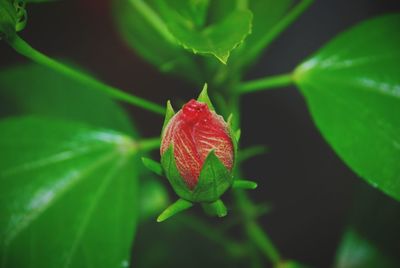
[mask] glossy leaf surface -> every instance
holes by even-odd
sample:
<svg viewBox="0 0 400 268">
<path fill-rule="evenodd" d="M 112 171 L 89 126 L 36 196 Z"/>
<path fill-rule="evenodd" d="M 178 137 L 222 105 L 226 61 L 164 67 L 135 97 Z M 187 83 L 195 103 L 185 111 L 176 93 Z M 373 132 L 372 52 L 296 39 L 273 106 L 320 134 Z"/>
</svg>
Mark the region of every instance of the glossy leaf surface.
<svg viewBox="0 0 400 268">
<path fill-rule="evenodd" d="M 0 102 L 3 115 L 17 115 L 30 114 L 54 117 L 87 123 L 94 126 L 112 129 L 127 133 L 134 136 L 135 132 L 133 125 L 125 112 L 112 100 L 104 94 L 79 83 L 47 68 L 36 64 L 28 64 L 14 66 L 0 71 Z"/>
<path fill-rule="evenodd" d="M 118 28 L 123 38 L 127 43 L 131 47 L 141 56 L 155 66 L 162 72 L 170 72 L 201 83 L 201 74 L 191 55 L 180 46 L 178 44 L 166 26 L 166 22 L 160 14 L 156 0 L 145 1 L 141 0 L 114 0 L 114 17 Z"/>
<path fill-rule="evenodd" d="M 226 64 L 232 50 L 242 43 L 251 32 L 252 14 L 249 10 L 243 9 L 234 10 L 224 17 L 220 17 L 218 21 L 209 25 L 206 25 L 203 17 L 193 16 L 190 11 L 194 4 L 188 4 L 188 1 L 182 0 L 172 2 L 165 0 L 159 2 L 164 4 L 160 6 L 160 11 L 167 22 L 168 28 L 171 33 L 182 46 L 196 54 L 208 54 L 214 56 L 223 63 Z M 195 6 L 204 6 L 201 0 Z M 199 19 L 201 22 L 199 25 Z"/>
<path fill-rule="evenodd" d="M 341 34 L 330 42 L 318 52 L 298 67 L 295 72 L 295 80 L 305 97 L 313 118 L 324 137 L 337 153 L 357 174 L 395 199 L 400 200 L 400 71 L 399 65 L 400 59 L 400 14 L 392 14 L 368 20 Z"/>
<path fill-rule="evenodd" d="M 86 127 L 85 125 L 36 117 L 18 117 L 1 121 L 0 126 L 0 185 L 0 261 L 4 267 L 125 267 L 129 265 L 130 248 L 134 234 L 138 211 L 137 177 L 140 160 L 136 155 L 135 142 L 129 138 L 116 132 Z"/>
</svg>

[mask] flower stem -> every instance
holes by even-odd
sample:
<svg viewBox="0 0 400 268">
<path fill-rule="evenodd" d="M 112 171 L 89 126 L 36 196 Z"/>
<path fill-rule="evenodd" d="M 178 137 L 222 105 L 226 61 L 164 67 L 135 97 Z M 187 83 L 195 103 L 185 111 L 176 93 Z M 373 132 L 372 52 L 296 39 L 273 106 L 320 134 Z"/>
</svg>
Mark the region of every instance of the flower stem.
<svg viewBox="0 0 400 268">
<path fill-rule="evenodd" d="M 101 91 L 118 100 L 126 102 L 157 114 L 164 115 L 165 111 L 164 107 L 157 104 L 122 91 L 116 88 L 105 84 L 88 75 L 74 69 L 51 58 L 38 51 L 32 47 L 25 41 L 16 35 L 12 38 L 7 40 L 11 47 L 19 53 L 24 56 L 39 64 L 44 65 L 65 75 L 71 78 L 81 82 L 94 89 Z"/>
<path fill-rule="evenodd" d="M 276 266 L 281 262 L 281 256 L 278 250 L 274 245 L 269 236 L 265 233 L 261 227 L 254 218 L 254 214 L 253 211 L 254 205 L 247 195 L 245 191 L 241 190 L 234 190 L 234 194 L 237 205 L 242 214 L 244 218 L 244 229 L 250 241 L 264 254 L 266 258 Z"/>
<path fill-rule="evenodd" d="M 251 81 L 245 82 L 239 84 L 235 87 L 235 91 L 236 91 L 241 94 L 254 92 L 264 90 L 282 87 L 285 87 L 293 84 L 293 77 L 291 73 L 287 74 L 284 74 L 273 76 L 266 77 L 264 78 Z"/>
<path fill-rule="evenodd" d="M 237 258 L 241 258 L 245 256 L 249 253 L 249 251 L 246 246 L 241 243 L 239 243 L 223 233 L 221 230 L 215 228 L 215 226 L 212 226 L 205 222 L 202 219 L 192 215 L 184 215 L 184 216 L 176 218 L 181 221 L 188 227 L 202 235 L 215 243 L 220 245 L 224 247 L 227 252 L 233 257 Z"/>
</svg>

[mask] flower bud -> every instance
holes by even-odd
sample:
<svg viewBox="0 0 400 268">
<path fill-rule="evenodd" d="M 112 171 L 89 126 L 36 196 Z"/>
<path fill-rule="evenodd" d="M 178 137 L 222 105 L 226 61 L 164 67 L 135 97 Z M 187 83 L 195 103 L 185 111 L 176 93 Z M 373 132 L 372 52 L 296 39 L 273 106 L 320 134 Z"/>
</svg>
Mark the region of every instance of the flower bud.
<svg viewBox="0 0 400 268">
<path fill-rule="evenodd" d="M 231 134 L 230 128 L 223 118 L 210 109 L 208 104 L 191 99 L 183 108 L 170 118 L 163 130 L 160 151 L 162 159 L 162 165 L 168 178 L 178 195 L 190 201 L 215 201 L 232 184 L 232 177 L 231 173 L 234 163 L 234 138 Z"/>
</svg>

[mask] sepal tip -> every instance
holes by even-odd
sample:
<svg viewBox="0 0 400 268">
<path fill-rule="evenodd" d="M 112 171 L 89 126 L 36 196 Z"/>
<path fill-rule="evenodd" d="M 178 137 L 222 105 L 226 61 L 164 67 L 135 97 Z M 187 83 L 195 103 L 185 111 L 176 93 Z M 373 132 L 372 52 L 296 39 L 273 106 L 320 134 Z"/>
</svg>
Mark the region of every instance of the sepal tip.
<svg viewBox="0 0 400 268">
<path fill-rule="evenodd" d="M 175 215 L 180 212 L 181 212 L 190 208 L 193 206 L 193 203 L 183 199 L 178 199 L 177 201 L 168 207 L 158 216 L 157 221 L 158 222 L 162 222 Z"/>
<path fill-rule="evenodd" d="M 221 199 L 219 199 L 211 203 L 203 203 L 202 206 L 204 211 L 208 214 L 212 216 L 225 217 L 227 214 L 227 209 L 225 205 Z"/>
<path fill-rule="evenodd" d="M 205 83 L 202 90 L 197 99 L 197 101 L 201 102 L 206 103 L 209 109 L 215 112 L 215 109 L 208 95 L 208 87 L 207 83 Z"/>
<path fill-rule="evenodd" d="M 256 182 L 248 180 L 234 180 L 232 187 L 232 188 L 237 189 L 241 189 L 252 190 L 257 188 L 258 186 L 258 184 Z"/>
<path fill-rule="evenodd" d="M 142 160 L 141 158 L 143 164 L 147 169 L 160 176 L 164 175 L 163 174 L 163 170 L 161 164 L 149 158 L 143 157 L 142 156 Z"/>
</svg>

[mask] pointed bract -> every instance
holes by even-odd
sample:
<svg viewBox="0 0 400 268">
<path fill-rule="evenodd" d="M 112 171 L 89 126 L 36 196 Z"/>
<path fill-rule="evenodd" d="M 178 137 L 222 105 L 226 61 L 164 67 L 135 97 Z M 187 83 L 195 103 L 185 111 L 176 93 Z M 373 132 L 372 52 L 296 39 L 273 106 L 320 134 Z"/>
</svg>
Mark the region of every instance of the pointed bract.
<svg viewBox="0 0 400 268">
<path fill-rule="evenodd" d="M 257 183 L 249 180 L 234 180 L 232 187 L 236 189 L 243 189 L 252 190 L 257 188 Z"/>
<path fill-rule="evenodd" d="M 161 222 L 175 215 L 180 212 L 185 210 L 188 209 L 193 206 L 193 203 L 190 202 L 183 199 L 178 199 L 176 202 L 171 205 L 160 214 L 157 219 L 157 222 Z"/>
<path fill-rule="evenodd" d="M 208 87 L 207 83 L 205 83 L 202 90 L 197 99 L 197 101 L 201 102 L 206 103 L 209 109 L 215 112 L 215 109 L 208 95 Z"/>
<path fill-rule="evenodd" d="M 142 161 L 145 167 L 154 173 L 160 176 L 164 175 L 163 174 L 163 170 L 161 164 L 151 159 L 144 157 L 142 157 Z"/>
<path fill-rule="evenodd" d="M 165 117 L 162 129 L 162 133 L 163 133 L 165 128 L 169 122 L 171 118 L 175 115 L 175 112 L 171 104 L 170 100 L 167 101 Z"/>
</svg>

